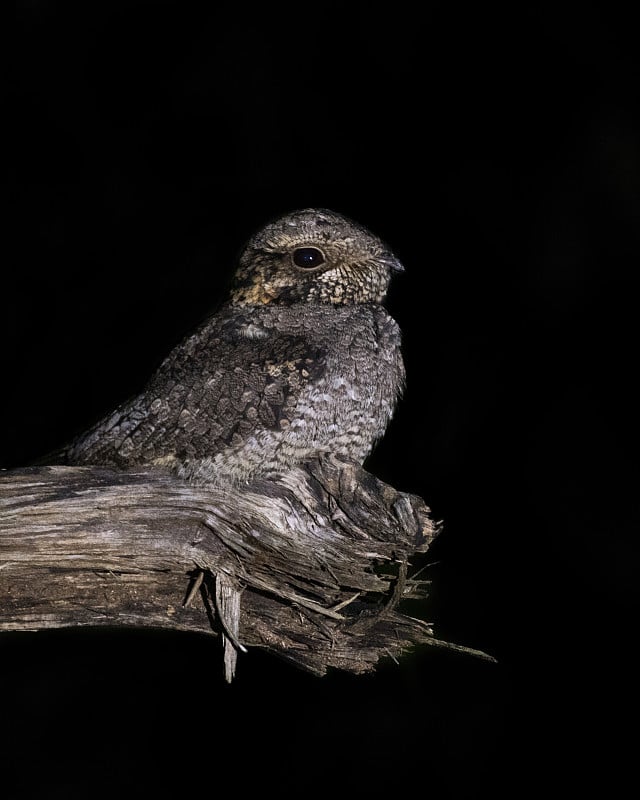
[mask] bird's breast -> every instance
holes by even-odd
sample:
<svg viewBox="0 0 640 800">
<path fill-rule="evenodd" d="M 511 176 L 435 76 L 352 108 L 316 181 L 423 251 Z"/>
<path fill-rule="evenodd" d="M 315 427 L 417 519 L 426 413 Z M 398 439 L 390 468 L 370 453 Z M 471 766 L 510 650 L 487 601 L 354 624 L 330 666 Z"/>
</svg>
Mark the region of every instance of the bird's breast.
<svg viewBox="0 0 640 800">
<path fill-rule="evenodd" d="M 363 461 L 384 432 L 393 413 L 404 383 L 404 369 L 400 348 L 400 333 L 395 321 L 380 307 L 353 307 L 349 309 L 320 309 L 307 315 L 305 334 L 311 351 L 323 353 L 323 367 L 302 389 L 290 413 L 290 423 L 287 427 L 286 436 L 289 448 L 298 447 L 309 451 L 330 450 L 356 461 Z"/>
</svg>

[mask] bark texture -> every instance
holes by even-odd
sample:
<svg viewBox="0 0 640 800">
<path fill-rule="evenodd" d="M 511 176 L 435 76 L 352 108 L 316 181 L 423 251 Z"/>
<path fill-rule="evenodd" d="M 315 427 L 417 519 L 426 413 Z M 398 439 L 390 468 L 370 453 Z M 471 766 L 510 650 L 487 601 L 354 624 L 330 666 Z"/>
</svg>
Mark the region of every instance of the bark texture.
<svg viewBox="0 0 640 800">
<path fill-rule="evenodd" d="M 411 578 L 411 556 L 427 551 L 439 528 L 421 498 L 398 492 L 354 464 L 325 457 L 292 471 L 280 480 L 260 480 L 235 489 L 197 487 L 162 472 L 113 470 L 101 467 L 39 467 L 0 472 L 0 631 L 101 625 L 164 628 L 219 634 L 224 644 L 224 671 L 228 681 L 235 675 L 237 653 L 258 646 L 293 662 L 299 667 L 321 676 L 331 667 L 359 674 L 372 670 L 382 657 L 397 658 L 417 644 L 457 649 L 487 658 L 483 653 L 435 639 L 428 623 L 405 615 L 397 608 L 402 599 L 427 597 L 428 583 Z"/>
</svg>

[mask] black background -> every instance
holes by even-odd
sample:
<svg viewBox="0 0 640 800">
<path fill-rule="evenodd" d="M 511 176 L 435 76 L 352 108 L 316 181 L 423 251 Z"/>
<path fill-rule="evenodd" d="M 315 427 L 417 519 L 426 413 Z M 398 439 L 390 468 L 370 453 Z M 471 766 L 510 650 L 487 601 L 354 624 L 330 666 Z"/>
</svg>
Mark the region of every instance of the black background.
<svg viewBox="0 0 640 800">
<path fill-rule="evenodd" d="M 139 388 L 162 357 L 220 300 L 242 241 L 276 214 L 315 204 L 351 215 L 388 241 L 407 267 L 390 292 L 388 306 L 403 329 L 409 385 L 391 428 L 367 466 L 394 487 L 423 496 L 445 528 L 434 548 L 434 597 L 425 611 L 440 637 L 493 653 L 499 665 L 421 651 L 370 676 L 313 678 L 257 651 L 241 657 L 235 685 L 224 685 L 218 644 L 208 638 L 137 632 L 7 634 L 1 638 L 3 797 L 147 796 L 175 787 L 183 796 L 220 791 L 382 796 L 411 791 L 437 798 L 520 797 L 532 788 L 567 792 L 607 787 L 608 796 L 620 794 L 635 743 L 621 728 L 635 713 L 633 638 L 638 624 L 638 474 L 636 321 L 640 232 L 640 123 L 637 28 L 611 4 L 360 3 L 268 4 L 161 2 L 17 2 L 3 36 L 10 63 L 4 102 L 9 210 L 2 275 L 2 467 L 16 467 L 60 444 Z"/>
</svg>

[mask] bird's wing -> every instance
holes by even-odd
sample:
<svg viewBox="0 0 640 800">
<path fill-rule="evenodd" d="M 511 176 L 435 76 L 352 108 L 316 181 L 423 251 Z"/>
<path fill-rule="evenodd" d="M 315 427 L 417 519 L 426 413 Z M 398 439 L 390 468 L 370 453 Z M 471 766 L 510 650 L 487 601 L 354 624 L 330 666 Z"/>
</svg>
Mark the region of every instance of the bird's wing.
<svg viewBox="0 0 640 800">
<path fill-rule="evenodd" d="M 169 463 L 174 459 L 183 460 L 210 457 L 261 429 L 276 429 L 287 424 L 303 387 L 321 376 L 325 362 L 323 351 L 310 345 L 303 332 L 292 334 L 277 333 L 252 319 L 252 315 L 237 313 L 214 317 L 172 351 L 149 382 L 143 392 L 121 406 L 75 440 L 66 451 L 66 462 L 71 463 L 113 465 L 123 467 L 136 464 Z"/>
</svg>

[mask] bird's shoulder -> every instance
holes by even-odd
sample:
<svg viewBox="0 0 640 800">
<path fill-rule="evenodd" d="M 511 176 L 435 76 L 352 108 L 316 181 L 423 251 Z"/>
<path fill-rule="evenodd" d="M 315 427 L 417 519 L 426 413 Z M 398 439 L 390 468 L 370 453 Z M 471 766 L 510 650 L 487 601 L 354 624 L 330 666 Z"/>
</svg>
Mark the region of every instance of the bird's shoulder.
<svg viewBox="0 0 640 800">
<path fill-rule="evenodd" d="M 238 308 L 228 304 L 203 322 L 194 332 L 173 349 L 159 368 L 157 375 L 161 379 L 169 376 L 176 379 L 196 374 L 210 381 L 216 374 L 222 379 L 233 373 L 270 373 L 279 364 L 305 373 L 304 378 L 310 378 L 321 370 L 330 346 L 329 338 L 319 329 L 317 319 L 310 320 L 304 310 L 265 308 Z"/>
</svg>

